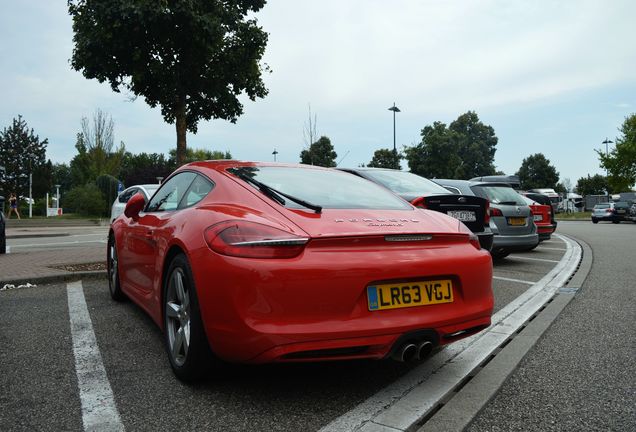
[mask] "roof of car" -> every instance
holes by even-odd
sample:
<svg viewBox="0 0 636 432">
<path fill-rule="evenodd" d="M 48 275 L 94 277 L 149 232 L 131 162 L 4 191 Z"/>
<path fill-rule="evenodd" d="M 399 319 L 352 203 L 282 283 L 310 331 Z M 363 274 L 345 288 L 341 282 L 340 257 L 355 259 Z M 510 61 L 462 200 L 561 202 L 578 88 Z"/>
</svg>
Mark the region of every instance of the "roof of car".
<svg viewBox="0 0 636 432">
<path fill-rule="evenodd" d="M 511 186 L 510 184 L 501 182 L 486 182 L 469 180 L 447 179 L 431 179 L 439 184 L 456 185 L 479 186 L 484 186 L 493 187 L 491 186 L 500 187 L 506 187 L 510 188 Z"/>
</svg>

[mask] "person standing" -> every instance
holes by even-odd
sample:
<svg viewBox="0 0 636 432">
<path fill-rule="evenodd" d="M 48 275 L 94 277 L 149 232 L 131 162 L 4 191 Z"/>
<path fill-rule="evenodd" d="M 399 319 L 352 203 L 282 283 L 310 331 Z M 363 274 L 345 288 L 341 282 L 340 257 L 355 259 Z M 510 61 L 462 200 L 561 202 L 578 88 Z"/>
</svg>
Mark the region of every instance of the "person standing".
<svg viewBox="0 0 636 432">
<path fill-rule="evenodd" d="M 9 219 L 11 215 L 12 211 L 16 213 L 18 219 L 21 219 L 18 209 L 18 200 L 15 194 L 16 193 L 11 193 L 9 198 L 9 202 L 10 206 L 9 211 L 7 215 L 7 219 Z"/>
</svg>

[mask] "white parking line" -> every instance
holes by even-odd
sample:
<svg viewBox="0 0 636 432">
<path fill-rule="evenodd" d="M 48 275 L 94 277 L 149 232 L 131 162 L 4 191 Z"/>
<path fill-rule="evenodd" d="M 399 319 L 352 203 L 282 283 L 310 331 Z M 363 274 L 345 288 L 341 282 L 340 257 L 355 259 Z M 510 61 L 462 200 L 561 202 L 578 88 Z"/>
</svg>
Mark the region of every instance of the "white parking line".
<svg viewBox="0 0 636 432">
<path fill-rule="evenodd" d="M 508 260 L 509 259 L 526 260 L 543 262 L 556 263 L 560 262 L 559 260 L 543 259 L 539 258 L 535 258 L 523 256 L 516 256 L 518 255 L 512 256 L 508 256 Z"/>
<path fill-rule="evenodd" d="M 536 282 L 522 280 L 510 278 L 495 276 L 493 276 L 493 279 L 505 281 L 513 282 L 531 285 L 534 285 Z"/>
<path fill-rule="evenodd" d="M 492 324 L 487 330 L 451 344 L 411 371 L 349 411 L 322 428 L 320 432 L 352 431 L 369 432 L 407 431 L 412 429 L 420 419 L 433 411 L 440 401 L 452 394 L 453 390 L 480 364 L 484 361 L 544 305 L 567 281 L 576 269 L 581 257 L 581 249 L 578 244 L 562 235 L 555 235 L 566 243 L 567 250 L 560 262 L 538 282 L 530 287 L 522 294 L 492 316 Z"/>
<path fill-rule="evenodd" d="M 82 409 L 82 420 L 85 431 L 125 431 L 120 418 L 102 360 L 85 300 L 82 284 L 78 281 L 67 284 L 68 304 L 77 378 Z"/>
<path fill-rule="evenodd" d="M 28 244 L 14 245 L 12 246 L 14 249 L 17 248 L 38 247 L 55 246 L 74 245 L 81 244 L 108 243 L 104 240 L 82 241 L 76 240 L 78 241 L 60 242 L 43 243 L 37 244 Z"/>
<path fill-rule="evenodd" d="M 564 248 L 557 248 L 543 247 L 542 245 L 541 250 L 547 250 L 562 251 L 566 251 L 566 249 Z"/>
</svg>

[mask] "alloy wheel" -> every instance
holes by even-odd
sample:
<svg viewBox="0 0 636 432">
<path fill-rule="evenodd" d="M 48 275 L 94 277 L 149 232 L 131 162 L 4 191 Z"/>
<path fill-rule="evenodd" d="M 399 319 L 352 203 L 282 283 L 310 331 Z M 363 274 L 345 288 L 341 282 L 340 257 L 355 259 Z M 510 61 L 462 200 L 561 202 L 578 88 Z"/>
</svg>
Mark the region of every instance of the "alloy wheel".
<svg viewBox="0 0 636 432">
<path fill-rule="evenodd" d="M 185 284 L 185 274 L 181 268 L 176 268 L 171 274 L 166 294 L 166 330 L 168 338 L 169 348 L 170 355 L 177 366 L 182 366 L 186 362 L 190 345 L 190 293 Z"/>
</svg>

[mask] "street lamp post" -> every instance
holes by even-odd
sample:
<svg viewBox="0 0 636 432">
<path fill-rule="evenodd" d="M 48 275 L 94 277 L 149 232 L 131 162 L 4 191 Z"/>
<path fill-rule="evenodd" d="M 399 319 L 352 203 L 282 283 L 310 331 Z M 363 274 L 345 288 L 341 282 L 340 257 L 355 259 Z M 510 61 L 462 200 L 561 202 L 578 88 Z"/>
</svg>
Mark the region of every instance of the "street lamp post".
<svg viewBox="0 0 636 432">
<path fill-rule="evenodd" d="M 393 112 L 393 147 L 394 155 L 397 155 L 396 144 L 396 130 L 395 115 L 397 112 L 401 112 L 399 108 L 395 106 L 395 101 L 393 105 L 393 106 L 387 109 Z"/>
<path fill-rule="evenodd" d="M 606 157 L 608 157 L 609 153 L 609 144 L 614 142 L 606 138 L 602 143 L 606 145 Z M 610 201 L 609 196 L 609 184 L 607 184 L 607 199 L 608 203 Z M 606 182 L 608 182 L 609 175 L 607 165 L 606 166 Z"/>
<path fill-rule="evenodd" d="M 56 211 L 59 215 L 59 210 L 60 206 L 59 204 L 60 196 L 59 189 L 61 185 L 59 184 L 55 184 L 57 185 L 54 185 L 56 189 Z"/>
<path fill-rule="evenodd" d="M 274 162 L 276 162 L 276 157 L 278 153 L 278 152 L 275 148 L 273 152 L 272 153 L 272 154 L 274 157 Z"/>
</svg>

